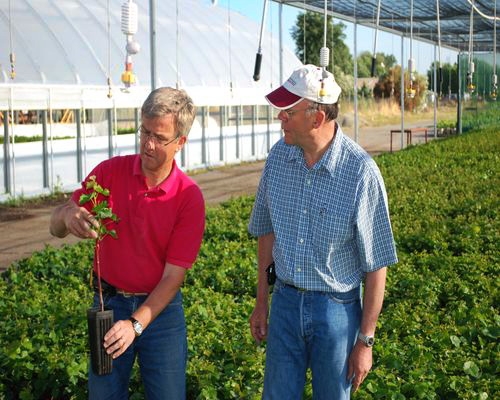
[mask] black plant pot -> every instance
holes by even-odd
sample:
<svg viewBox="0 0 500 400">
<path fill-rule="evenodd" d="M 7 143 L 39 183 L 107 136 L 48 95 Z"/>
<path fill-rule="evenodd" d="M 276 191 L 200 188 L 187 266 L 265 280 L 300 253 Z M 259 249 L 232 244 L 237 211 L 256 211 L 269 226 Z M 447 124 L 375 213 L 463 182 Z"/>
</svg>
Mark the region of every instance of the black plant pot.
<svg viewBox="0 0 500 400">
<path fill-rule="evenodd" d="M 111 373 L 112 369 L 112 357 L 106 353 L 103 345 L 104 337 L 107 332 L 113 325 L 113 310 L 107 310 L 101 311 L 100 308 L 92 308 L 87 310 L 87 315 L 90 349 L 92 370 L 97 375 L 103 375 Z"/>
</svg>

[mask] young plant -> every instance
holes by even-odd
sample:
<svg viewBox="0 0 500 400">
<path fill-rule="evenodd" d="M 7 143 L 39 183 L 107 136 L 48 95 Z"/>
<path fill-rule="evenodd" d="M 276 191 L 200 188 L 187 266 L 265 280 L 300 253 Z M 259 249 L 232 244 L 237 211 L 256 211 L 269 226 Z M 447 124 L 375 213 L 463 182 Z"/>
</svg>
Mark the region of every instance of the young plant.
<svg viewBox="0 0 500 400">
<path fill-rule="evenodd" d="M 96 180 L 96 176 L 90 176 L 86 184 L 86 189 L 91 190 L 89 193 L 80 195 L 79 203 L 81 206 L 91 201 L 92 205 L 91 211 L 98 223 L 98 227 L 93 227 L 97 233 L 95 248 L 96 265 L 100 306 L 101 311 L 104 311 L 104 303 L 102 293 L 99 252 L 99 244 L 105 236 L 109 235 L 115 239 L 117 238 L 117 232 L 113 229 L 108 229 L 108 225 L 112 222 L 118 222 L 119 218 L 114 214 L 107 201 L 102 197 L 109 197 L 110 193 L 109 189 L 102 187 Z"/>
</svg>

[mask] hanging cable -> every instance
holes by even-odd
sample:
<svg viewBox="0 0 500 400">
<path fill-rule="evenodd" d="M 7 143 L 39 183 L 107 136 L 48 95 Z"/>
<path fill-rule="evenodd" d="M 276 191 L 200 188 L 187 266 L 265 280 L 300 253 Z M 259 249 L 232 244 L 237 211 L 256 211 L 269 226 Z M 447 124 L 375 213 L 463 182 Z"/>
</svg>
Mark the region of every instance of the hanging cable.
<svg viewBox="0 0 500 400">
<path fill-rule="evenodd" d="M 413 0 L 411 0 L 410 5 L 410 54 L 408 62 L 409 82 L 409 86 L 407 90 L 407 94 L 409 98 L 413 99 L 415 97 L 416 91 L 413 86 L 414 86 L 415 74 L 415 61 L 413 58 Z"/>
<path fill-rule="evenodd" d="M 256 58 L 254 68 L 254 72 L 253 77 L 254 81 L 258 81 L 260 78 L 260 73 L 262 58 L 262 41 L 267 11 L 268 0 L 264 0 L 263 10 L 261 22 L 259 39 L 258 50 L 256 54 Z"/>
<path fill-rule="evenodd" d="M 179 41 L 180 37 L 179 32 L 179 9 L 178 0 L 176 0 L 176 89 L 179 89 L 180 85 L 180 77 L 179 56 L 179 47 L 180 43 Z"/>
<path fill-rule="evenodd" d="M 496 31 L 497 17 L 496 13 L 497 9 L 497 1 L 495 0 L 494 5 L 494 19 L 493 24 L 494 22 L 493 33 L 493 68 L 492 83 L 491 98 L 494 100 L 498 99 L 497 98 L 498 84 L 497 80 L 496 67 L 496 57 L 497 53 L 496 44 Z"/>
<path fill-rule="evenodd" d="M 323 42 L 323 46 L 320 50 L 320 65 L 323 69 L 322 78 L 323 76 L 319 93 L 320 98 L 326 96 L 326 91 L 324 87 L 324 79 L 328 77 L 326 68 L 329 64 L 329 48 L 326 46 L 327 42 L 327 0 L 324 0 L 324 29 Z"/>
<path fill-rule="evenodd" d="M 440 7 L 439 0 L 436 0 L 436 8 L 437 24 L 438 46 L 438 77 L 437 81 L 439 89 L 438 88 L 438 93 L 439 97 L 441 96 L 442 92 L 442 74 L 441 53 L 441 38 L 440 17 Z"/>
<path fill-rule="evenodd" d="M 106 11 L 107 15 L 107 78 L 108 92 L 107 97 L 110 98 L 112 97 L 112 93 L 111 72 L 110 73 L 111 65 L 111 46 L 110 23 L 110 2 L 111 1 L 107 0 L 107 7 Z"/>
<path fill-rule="evenodd" d="M 11 68 L 10 77 L 13 81 L 16 75 L 15 68 L 15 54 L 13 50 L 12 24 L 11 5 L 11 0 L 9 0 L 8 6 L 9 18 L 9 32 L 10 48 L 10 52 L 9 56 Z"/>
<path fill-rule="evenodd" d="M 230 83 L 229 81 L 230 88 L 231 94 L 233 90 L 232 73 L 232 59 L 231 38 L 231 23 L 230 12 L 231 2 L 232 1 L 228 0 L 227 8 L 228 28 L 228 37 L 229 67 L 229 77 Z"/>
<path fill-rule="evenodd" d="M 473 82 L 473 75 L 475 71 L 475 67 L 473 59 L 473 39 L 474 29 L 473 31 L 474 5 L 472 0 L 471 5 L 470 19 L 469 32 L 469 48 L 468 61 L 467 84 L 467 88 L 471 93 L 475 91 L 475 86 Z"/>
<path fill-rule="evenodd" d="M 378 0 L 377 12 L 376 19 L 376 24 L 374 42 L 372 57 L 371 70 L 371 77 L 375 77 L 376 58 L 376 54 L 378 35 L 379 24 L 381 5 L 381 0 Z"/>
<path fill-rule="evenodd" d="M 306 5 L 306 1 L 304 0 L 304 4 L 303 23 L 303 61 L 302 59 L 303 64 L 306 64 L 306 14 L 307 14 L 305 6 Z"/>
</svg>

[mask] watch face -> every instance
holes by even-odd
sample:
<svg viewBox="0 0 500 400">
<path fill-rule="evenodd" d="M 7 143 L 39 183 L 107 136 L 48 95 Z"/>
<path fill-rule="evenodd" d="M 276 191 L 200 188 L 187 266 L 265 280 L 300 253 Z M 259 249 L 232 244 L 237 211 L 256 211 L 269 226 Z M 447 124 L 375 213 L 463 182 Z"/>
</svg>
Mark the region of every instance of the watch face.
<svg viewBox="0 0 500 400">
<path fill-rule="evenodd" d="M 367 336 L 366 341 L 367 346 L 371 346 L 370 347 L 374 345 L 374 338 L 372 337 L 368 337 Z"/>
<path fill-rule="evenodd" d="M 137 321 L 133 324 L 135 332 L 139 335 L 142 334 L 143 329 L 142 324 Z"/>
</svg>

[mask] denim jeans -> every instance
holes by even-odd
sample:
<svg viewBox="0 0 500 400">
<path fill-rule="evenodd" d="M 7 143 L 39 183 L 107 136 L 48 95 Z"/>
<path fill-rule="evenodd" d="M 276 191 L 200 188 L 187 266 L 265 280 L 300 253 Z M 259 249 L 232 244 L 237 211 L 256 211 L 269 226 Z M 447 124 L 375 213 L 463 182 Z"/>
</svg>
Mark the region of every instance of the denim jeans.
<svg viewBox="0 0 500 400">
<path fill-rule="evenodd" d="M 169 304 L 121 356 L 113 360 L 112 374 L 99 376 L 95 375 L 90 367 L 88 384 L 89 390 L 89 400 L 109 399 L 124 400 L 129 398 L 128 388 L 132 368 L 137 355 L 142 380 L 145 390 L 146 400 L 165 399 L 184 400 L 186 396 L 186 376 L 187 348 L 186 329 L 181 292 L 179 291 Z M 147 296 L 129 297 L 118 295 L 105 298 L 105 306 L 114 310 L 114 321 L 129 319 L 131 315 L 145 300 Z M 98 305 L 98 297 L 94 298 L 94 305 Z"/>
<path fill-rule="evenodd" d="M 345 293 L 328 293 L 298 290 L 279 281 L 275 285 L 272 299 L 267 344 L 263 399 L 268 400 L 290 400 L 301 399 L 304 389 L 307 369 L 311 368 L 312 378 L 313 399 L 322 400 L 341 400 L 350 398 L 351 382 L 347 380 L 348 359 L 355 342 L 361 320 L 361 302 L 360 287 Z"/>
</svg>

